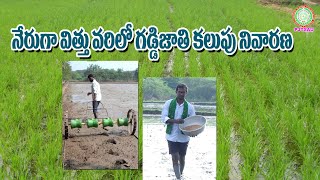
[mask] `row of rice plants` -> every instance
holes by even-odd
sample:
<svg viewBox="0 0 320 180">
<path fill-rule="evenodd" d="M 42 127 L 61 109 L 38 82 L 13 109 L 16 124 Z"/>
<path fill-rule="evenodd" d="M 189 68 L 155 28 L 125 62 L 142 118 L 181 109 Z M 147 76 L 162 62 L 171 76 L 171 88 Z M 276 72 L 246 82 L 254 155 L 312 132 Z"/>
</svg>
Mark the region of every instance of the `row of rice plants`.
<svg viewBox="0 0 320 180">
<path fill-rule="evenodd" d="M 232 101 L 228 93 L 227 86 L 229 86 L 230 81 L 226 80 L 230 78 L 230 72 L 225 65 L 225 59 L 218 58 L 214 61 L 214 70 L 217 74 L 218 79 L 217 82 L 218 91 L 217 96 L 218 103 L 217 104 L 217 145 L 217 179 L 229 179 L 229 173 L 233 167 L 230 166 L 231 162 L 229 160 L 231 157 L 231 148 L 232 144 L 231 139 L 231 134 L 232 128 L 234 121 L 234 116 L 231 110 L 234 106 Z M 219 153 L 223 151 L 225 153 Z"/>
<path fill-rule="evenodd" d="M 56 141 L 51 141 L 58 138 L 57 128 L 59 124 L 55 124 L 55 126 L 49 126 L 50 123 L 56 122 L 57 111 L 59 111 L 59 96 L 61 96 L 59 75 L 60 69 L 56 69 L 59 67 L 54 61 L 50 62 L 48 67 L 46 61 L 33 59 L 33 61 L 25 61 L 24 65 L 22 64 L 17 65 L 17 61 L 5 60 L 8 67 L 2 66 L 0 71 L 7 72 L 2 74 L 2 78 L 7 79 L 1 88 L 5 96 L 2 98 L 4 103 L 3 116 L 2 120 L 4 125 L 1 130 L 1 135 L 0 140 L 4 142 L 4 148 L 1 148 L 4 164 L 2 174 L 5 177 L 13 178 L 32 177 L 44 170 L 46 166 L 38 167 L 35 165 L 40 164 L 43 159 L 38 156 L 44 152 L 55 152 L 55 154 L 50 154 L 45 158 L 53 162 L 59 162 L 59 155 L 60 149 L 50 149 L 49 146 L 55 147 L 62 146 Z M 42 87 L 47 86 L 57 90 L 51 92 Z M 50 172 L 56 169 L 45 169 Z M 48 137 L 48 133 L 51 133 L 51 137 Z M 49 144 L 45 144 L 49 140 L 51 140 Z M 7 68 L 11 66 L 17 68 Z M 26 69 L 27 65 L 31 68 Z"/>
<path fill-rule="evenodd" d="M 0 177 L 27 179 L 39 177 L 46 179 L 53 177 L 60 179 L 64 178 L 69 179 L 75 176 L 79 179 L 98 179 L 105 175 L 107 171 L 99 171 L 95 172 L 91 171 L 63 171 L 62 166 L 62 159 L 61 148 L 62 144 L 60 124 L 62 116 L 61 112 L 61 61 L 67 61 L 72 59 L 76 59 L 74 52 L 67 53 L 54 49 L 52 53 L 39 52 L 35 53 L 26 52 L 22 53 L 14 53 L 5 46 L 5 51 L 1 55 L 3 66 L 1 66 L 1 72 L 5 72 L 0 76 L 5 80 L 1 85 L 3 105 L 3 119 L 6 123 L 2 126 L 0 140 L 4 144 L 4 148 L 0 148 L 0 153 L 3 160 L 3 166 Z M 24 23 L 28 29 L 32 26 L 36 27 L 38 31 L 53 31 L 58 32 L 64 28 L 72 30 L 83 26 L 87 31 L 100 26 L 116 31 L 126 22 L 129 16 L 137 17 L 140 15 L 133 16 L 136 12 L 128 10 L 127 13 L 119 13 L 123 7 L 129 3 L 125 2 L 118 2 L 114 1 L 115 8 L 107 8 L 104 2 L 95 1 L 91 2 L 85 1 L 77 2 L 75 7 L 73 2 L 70 6 L 62 2 L 56 2 L 55 7 L 50 7 L 50 2 L 42 4 L 36 8 L 30 2 L 23 3 L 18 6 L 21 10 L 18 16 L 13 8 L 7 8 L 6 19 L 10 19 L 10 22 L 0 22 L 8 29 L 14 27 L 19 23 Z M 104 52 L 92 56 L 96 59 L 132 59 L 134 58 L 131 52 L 117 54 Z M 12 37 L 8 35 L 3 37 L 1 43 L 9 43 Z M 136 7 L 144 8 L 144 2 L 137 2 Z M 8 5 L 14 8 L 15 1 Z M 58 6 L 64 6 L 64 8 L 54 8 Z M 117 171 L 110 171 L 109 173 L 113 174 Z M 83 20 L 75 20 L 76 17 Z M 104 17 L 100 16 L 103 11 Z M 120 18 L 124 22 L 119 22 Z M 140 171 L 136 173 L 142 175 Z M 142 157 L 141 151 L 139 156 Z M 21 20 L 23 16 L 25 20 Z"/>
<path fill-rule="evenodd" d="M 253 101 L 257 103 L 253 106 L 256 106 L 255 111 L 258 115 L 258 120 L 262 127 L 263 139 L 264 139 L 265 151 L 262 157 L 262 166 L 263 174 L 266 178 L 271 179 L 287 178 L 289 174 L 287 173 L 288 167 L 291 161 L 286 152 L 284 147 L 285 145 L 283 140 L 286 135 L 284 127 L 285 128 L 284 124 L 279 116 L 279 111 L 280 103 L 276 95 L 279 90 L 276 86 L 273 78 L 269 79 L 268 75 L 265 69 L 269 67 L 264 65 L 259 65 L 264 67 L 259 68 L 252 67 L 252 78 L 256 80 L 254 88 L 259 90 L 254 93 Z M 275 68 L 283 69 L 286 67 L 280 66 L 282 67 L 272 67 Z M 272 66 L 273 65 L 269 63 L 269 66 Z M 266 63 L 260 62 L 262 64 Z"/>
<path fill-rule="evenodd" d="M 163 0 L 164 1 L 156 1 L 141 1 L 140 6 L 135 9 L 135 13 L 131 15 L 136 18 L 138 23 L 133 22 L 135 26 L 135 29 L 140 29 L 143 27 L 147 28 L 152 25 L 156 26 L 158 28 L 158 32 L 169 32 L 171 31 L 169 23 L 167 20 L 167 18 L 170 14 L 167 2 Z M 148 51 L 144 52 L 138 52 L 138 57 L 134 58 L 140 62 L 142 67 L 138 70 L 142 71 L 143 77 L 157 77 L 161 76 L 163 71 L 163 67 L 165 66 L 166 62 L 169 58 L 169 52 L 159 52 L 159 57 L 160 57 L 158 62 L 151 62 L 148 57 Z M 132 48 L 135 44 L 131 44 Z M 159 13 L 162 16 L 158 16 Z M 131 53 L 131 58 L 133 57 Z"/>
<path fill-rule="evenodd" d="M 299 101 L 299 96 L 296 92 L 296 87 L 304 88 L 310 86 L 309 83 L 305 83 L 306 79 L 305 79 L 300 83 L 295 82 L 305 75 L 295 69 L 290 70 L 289 68 L 292 68 L 292 64 L 285 61 L 281 63 L 277 62 L 270 62 L 268 66 L 261 66 L 258 71 L 253 66 L 252 72 L 256 73 L 253 77 L 258 84 L 265 84 L 256 88 L 257 89 L 261 89 L 261 94 L 266 96 L 266 100 L 262 100 L 262 104 L 266 103 L 266 107 L 260 107 L 260 113 L 262 118 L 263 127 L 265 127 L 266 137 L 271 137 L 266 139 L 268 143 L 270 156 L 267 157 L 269 164 L 267 175 L 267 177 L 276 178 L 276 179 L 292 175 L 288 172 L 290 164 L 296 163 L 301 157 L 295 157 L 294 154 L 299 154 L 299 150 L 297 150 L 297 145 L 290 145 L 290 149 L 284 150 L 284 146 L 286 142 L 290 142 L 292 144 L 292 140 L 289 138 L 293 135 L 297 135 L 300 130 L 300 135 L 306 134 L 300 138 L 307 140 L 309 139 L 308 134 L 313 134 L 311 129 L 306 129 L 302 130 L 303 128 L 300 118 L 287 118 L 295 114 L 300 114 L 301 108 L 292 108 L 292 106 L 296 106 L 297 100 Z M 312 89 L 304 90 L 301 92 L 309 92 L 313 95 L 316 95 L 316 92 L 312 92 Z M 315 178 L 314 173 L 309 176 L 303 176 L 306 178 Z M 305 163 L 308 164 L 313 164 L 317 162 L 315 155 L 312 163 Z M 289 131 L 285 128 L 294 125 L 300 127 L 289 128 Z M 308 151 L 308 155 L 313 155 L 316 151 Z M 269 109 L 273 112 L 261 112 L 264 109 Z M 308 101 L 299 102 L 304 105 L 308 105 Z M 312 123 L 316 119 L 308 118 L 309 122 Z M 309 144 L 309 147 L 316 147 L 310 143 L 305 143 L 304 145 Z M 290 161 L 287 154 L 291 154 L 293 154 Z M 263 117 L 263 114 L 268 114 L 268 116 Z M 312 87 L 316 83 L 311 83 Z M 309 99 L 308 100 L 314 99 L 314 97 Z M 296 147 L 295 150 L 291 148 Z M 308 171 L 307 169 L 301 171 Z M 273 164 L 277 161 L 276 165 Z M 281 160 L 279 163 L 279 157 Z M 297 172 L 293 173 L 297 175 Z"/>
<path fill-rule="evenodd" d="M 242 162 L 240 167 L 241 171 L 241 174 L 244 179 L 248 179 L 257 178 L 261 171 L 260 166 L 260 158 L 263 152 L 263 147 L 262 138 L 261 127 L 257 120 L 256 113 L 254 109 L 252 99 L 254 99 L 254 94 L 257 90 L 251 87 L 252 82 L 249 78 L 251 77 L 245 75 L 245 71 L 247 67 L 243 66 L 243 64 L 234 62 L 234 65 L 230 67 L 231 71 L 235 68 L 241 68 L 244 72 L 237 74 L 232 75 L 235 76 L 240 76 L 238 81 L 234 82 L 232 86 L 231 93 L 232 103 L 235 105 L 233 110 L 235 117 L 235 126 L 236 134 L 240 136 L 240 140 L 238 148 Z"/>
<path fill-rule="evenodd" d="M 203 67 L 202 68 L 203 64 L 201 62 L 201 54 L 195 51 L 191 50 L 189 53 L 189 71 L 188 71 L 190 76 L 193 77 L 201 77 L 201 74 Z"/>
<path fill-rule="evenodd" d="M 209 20 L 212 15 L 209 7 L 208 9 L 208 4 L 212 4 L 212 1 L 198 1 L 196 2 L 192 1 L 188 1 L 183 3 L 172 1 L 173 12 L 171 14 L 172 26 L 176 28 L 183 27 L 188 28 L 191 38 L 193 29 L 200 28 L 200 26 L 205 26 L 205 28 L 210 28 L 206 26 L 209 25 L 210 20 Z M 195 51 L 191 47 L 189 52 L 187 53 L 177 50 L 175 54 L 173 72 L 174 76 L 210 76 L 202 74 L 203 68 L 201 60 L 199 57 L 199 53 Z"/>
</svg>

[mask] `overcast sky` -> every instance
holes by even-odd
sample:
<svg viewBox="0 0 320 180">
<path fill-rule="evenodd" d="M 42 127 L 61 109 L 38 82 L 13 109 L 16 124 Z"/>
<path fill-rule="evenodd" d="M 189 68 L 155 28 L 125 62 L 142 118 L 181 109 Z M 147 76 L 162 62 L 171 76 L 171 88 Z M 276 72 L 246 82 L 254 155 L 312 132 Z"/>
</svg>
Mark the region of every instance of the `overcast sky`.
<svg viewBox="0 0 320 180">
<path fill-rule="evenodd" d="M 92 64 L 98 65 L 104 69 L 113 69 L 118 70 L 116 69 L 121 69 L 125 71 L 129 71 L 136 70 L 138 67 L 138 61 L 69 61 L 70 65 L 71 65 L 72 71 L 88 69 L 86 68 L 88 67 Z"/>
</svg>

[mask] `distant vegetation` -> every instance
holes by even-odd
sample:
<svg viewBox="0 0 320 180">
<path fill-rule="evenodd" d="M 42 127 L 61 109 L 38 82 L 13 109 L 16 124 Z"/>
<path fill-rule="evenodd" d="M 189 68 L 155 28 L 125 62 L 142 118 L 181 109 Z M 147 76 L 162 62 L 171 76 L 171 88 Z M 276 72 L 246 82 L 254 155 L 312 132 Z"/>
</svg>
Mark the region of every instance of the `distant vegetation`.
<svg viewBox="0 0 320 180">
<path fill-rule="evenodd" d="M 129 81 L 137 82 L 138 80 L 138 69 L 137 69 L 133 71 L 124 71 L 121 69 L 113 70 L 115 69 L 104 69 L 98 65 L 90 65 L 87 69 L 83 70 L 72 71 L 70 64 L 68 62 L 64 62 L 63 67 L 63 80 L 74 81 L 88 81 L 87 76 L 92 73 L 97 81 L 104 82 L 131 82 Z"/>
<path fill-rule="evenodd" d="M 143 93 L 144 101 L 163 101 L 167 100 L 176 96 L 175 89 L 178 83 L 185 83 L 188 87 L 188 93 L 186 99 L 190 101 L 197 102 L 215 102 L 216 98 L 216 82 L 215 78 L 147 78 L 143 80 Z"/>
<path fill-rule="evenodd" d="M 259 0 L 260 2 L 264 3 L 268 3 L 283 4 L 287 4 L 298 5 L 303 4 L 303 1 L 301 0 Z"/>
</svg>

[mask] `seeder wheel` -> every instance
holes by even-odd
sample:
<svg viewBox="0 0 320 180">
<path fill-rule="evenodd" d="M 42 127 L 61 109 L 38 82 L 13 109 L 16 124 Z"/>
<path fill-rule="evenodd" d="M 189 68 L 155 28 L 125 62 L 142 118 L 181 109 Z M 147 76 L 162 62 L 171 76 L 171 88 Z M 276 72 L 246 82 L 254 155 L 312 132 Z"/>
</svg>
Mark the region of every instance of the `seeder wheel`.
<svg viewBox="0 0 320 180">
<path fill-rule="evenodd" d="M 134 110 L 132 109 L 130 109 L 127 114 L 128 122 L 128 132 L 130 135 L 134 135 L 135 132 L 137 127 L 137 118 Z"/>
</svg>

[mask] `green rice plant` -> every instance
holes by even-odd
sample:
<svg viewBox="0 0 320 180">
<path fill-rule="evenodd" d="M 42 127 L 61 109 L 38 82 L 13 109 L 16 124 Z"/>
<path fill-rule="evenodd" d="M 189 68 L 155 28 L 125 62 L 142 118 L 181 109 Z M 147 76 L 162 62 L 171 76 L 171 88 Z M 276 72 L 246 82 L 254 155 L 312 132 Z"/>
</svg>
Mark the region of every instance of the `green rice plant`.
<svg viewBox="0 0 320 180">
<path fill-rule="evenodd" d="M 176 51 L 175 56 L 175 58 L 173 66 L 173 76 L 176 77 L 184 77 L 186 74 L 188 70 L 186 68 L 184 56 L 184 52 L 178 51 Z"/>
<path fill-rule="evenodd" d="M 228 110 L 225 106 L 221 106 L 223 107 L 218 108 L 218 112 L 219 116 L 217 116 L 218 120 L 217 131 L 217 135 L 223 138 L 217 138 L 217 144 L 218 144 L 217 148 L 217 152 L 230 152 L 230 142 L 231 122 L 230 114 L 228 114 Z M 217 175 L 215 175 L 221 179 L 228 179 L 228 173 L 230 169 L 229 162 L 229 153 L 217 153 L 217 164 L 219 164 L 218 168 L 217 169 Z M 223 85 L 221 83 L 223 82 L 217 82 L 221 84 L 219 85 L 218 83 L 218 93 L 221 96 L 217 96 L 217 104 L 221 104 L 225 102 L 224 95 L 225 93 Z"/>
<path fill-rule="evenodd" d="M 190 69 L 189 71 L 190 77 L 200 77 L 201 75 L 201 71 L 202 67 L 200 59 L 200 53 L 197 52 L 193 50 L 192 49 L 189 53 L 189 69 Z"/>
<path fill-rule="evenodd" d="M 284 150 L 284 140 L 285 128 L 283 120 L 275 115 L 279 109 L 274 110 L 273 103 L 270 103 L 272 100 L 270 96 L 276 87 L 271 85 L 266 76 L 264 71 L 255 71 L 254 76 L 257 80 L 257 85 L 260 90 L 259 94 L 255 97 L 259 100 L 256 105 L 257 109 L 256 111 L 258 114 L 263 133 L 263 137 L 267 151 L 265 158 L 265 164 L 262 168 L 264 169 L 264 176 L 269 179 L 280 179 L 285 177 L 285 172 L 290 161 Z M 275 107 L 281 107 L 280 105 Z"/>
<path fill-rule="evenodd" d="M 136 180 L 141 179 L 142 175 L 141 173 L 143 172 L 139 171 L 133 171 L 128 170 L 124 171 L 116 171 L 115 175 L 114 176 L 115 179 L 123 180 L 132 179 Z"/>
</svg>

